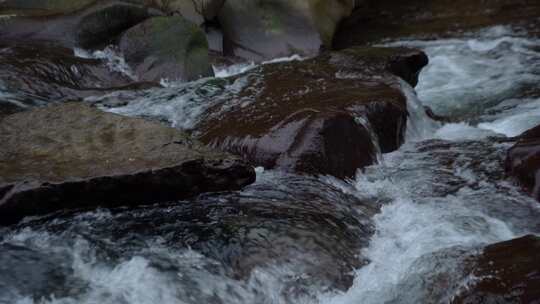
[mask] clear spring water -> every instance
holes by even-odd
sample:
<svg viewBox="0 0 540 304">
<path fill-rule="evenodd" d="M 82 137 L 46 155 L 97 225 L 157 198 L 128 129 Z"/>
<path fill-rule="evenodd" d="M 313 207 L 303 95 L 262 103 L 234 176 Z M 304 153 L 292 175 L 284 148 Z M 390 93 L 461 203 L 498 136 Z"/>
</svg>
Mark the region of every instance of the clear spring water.
<svg viewBox="0 0 540 304">
<path fill-rule="evenodd" d="M 460 274 L 461 253 L 474 252 L 484 245 L 531 233 L 540 234 L 540 205 L 520 191 L 504 174 L 502 164 L 508 144 L 491 138 L 513 136 L 540 123 L 540 42 L 505 28 L 492 28 L 469 38 L 427 42 L 408 41 L 393 43 L 421 47 L 429 55 L 431 63 L 421 74 L 417 98 L 414 91 L 404 85 L 411 112 L 407 142 L 400 150 L 384 156 L 381 164 L 369 168 L 348 183 L 329 178 L 313 179 L 283 175 L 277 172 L 258 170 L 258 182 L 238 194 L 219 194 L 189 203 L 141 208 L 137 210 L 101 210 L 78 214 L 61 214 L 51 218 L 29 219 L 18 227 L 0 230 L 0 303 L 35 304 L 108 303 L 392 303 L 445 303 L 474 279 Z M 194 106 L 199 95 L 213 92 L 177 94 L 182 88 L 166 88 L 147 92 L 134 104 L 111 108 L 116 113 L 162 117 L 179 127 L 189 128 L 201 110 Z M 355 281 L 348 290 L 339 290 L 326 281 L 335 277 L 329 269 L 353 256 L 367 264 L 350 272 Z M 455 122 L 441 125 L 427 119 L 421 110 L 420 102 L 431 107 L 437 114 L 450 117 Z M 216 87 L 234 92 L 235 84 Z M 338 201 L 339 205 L 328 207 L 326 201 Z M 437 285 L 441 276 L 445 277 L 445 286 Z M 368 240 L 353 245 L 355 238 Z M 280 205 L 282 201 L 299 203 Z"/>
</svg>

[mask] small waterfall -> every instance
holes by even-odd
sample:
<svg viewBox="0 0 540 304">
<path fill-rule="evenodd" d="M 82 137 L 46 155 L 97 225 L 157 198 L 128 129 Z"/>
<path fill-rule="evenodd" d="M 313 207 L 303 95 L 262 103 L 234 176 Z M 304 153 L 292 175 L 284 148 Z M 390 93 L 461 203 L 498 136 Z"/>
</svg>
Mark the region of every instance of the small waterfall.
<svg viewBox="0 0 540 304">
<path fill-rule="evenodd" d="M 406 134 L 406 141 L 418 141 L 432 137 L 434 133 L 441 125 L 427 116 L 425 107 L 422 102 L 418 97 L 416 92 L 406 81 L 399 79 L 401 89 L 404 93 L 407 100 L 407 104 L 408 116 Z"/>
</svg>

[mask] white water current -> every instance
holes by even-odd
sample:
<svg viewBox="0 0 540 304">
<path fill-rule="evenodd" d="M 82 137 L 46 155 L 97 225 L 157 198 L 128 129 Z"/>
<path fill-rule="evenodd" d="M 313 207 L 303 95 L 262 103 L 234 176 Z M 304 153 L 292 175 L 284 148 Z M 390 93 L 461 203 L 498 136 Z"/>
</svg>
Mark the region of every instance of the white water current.
<svg viewBox="0 0 540 304">
<path fill-rule="evenodd" d="M 102 210 L 78 215 L 76 228 L 82 231 L 80 238 L 66 240 L 61 233 L 55 234 L 30 228 L 16 231 L 6 231 L 0 245 L 29 246 L 60 258 L 52 261 L 56 268 L 68 269 L 75 279 L 66 286 L 62 296 L 50 295 L 35 299 L 14 291 L 0 292 L 0 304 L 76 304 L 119 303 L 123 304 L 244 303 L 356 304 L 385 303 L 445 303 L 477 278 L 463 276 L 460 272 L 460 263 L 464 253 L 476 252 L 485 245 L 510 239 L 530 233 L 540 234 L 540 205 L 504 176 L 502 163 L 510 144 L 490 139 L 514 136 L 540 123 L 540 40 L 527 38 L 510 29 L 498 27 L 478 33 L 471 38 L 429 41 L 399 41 L 391 44 L 419 47 L 429 55 L 430 63 L 421 74 L 416 92 L 403 82 L 402 87 L 407 96 L 410 116 L 406 143 L 398 151 L 384 155 L 381 163 L 358 173 L 356 180 L 346 183 L 330 178 L 321 178 L 324 182 L 364 200 L 373 202 L 382 207 L 374 219 L 374 233 L 368 245 L 359 252 L 370 261 L 367 265 L 356 270 L 352 287 L 346 291 L 312 289 L 297 296 L 285 296 L 288 282 L 305 279 L 301 269 L 285 264 L 254 268 L 246 280 L 232 279 L 216 270 L 219 263 L 191 249 L 179 250 L 169 248 L 161 238 L 145 239 L 145 249 L 119 262 L 109 263 L 83 237 L 89 222 L 116 218 L 115 214 Z M 188 95 L 174 96 L 179 87 L 159 89 L 142 97 L 140 102 L 111 109 L 115 113 L 164 117 L 178 127 L 190 129 L 204 109 L 197 107 L 199 93 L 190 89 Z M 253 67 L 249 64 L 215 71 L 218 78 L 243 72 Z M 423 111 L 423 105 L 431 107 L 436 114 L 448 117 L 451 123 L 437 123 L 428 118 Z M 216 84 L 216 90 L 224 90 L 234 95 L 243 84 L 240 77 L 235 83 L 226 85 Z M 279 173 L 257 169 L 258 178 L 263 183 L 273 179 Z M 122 61 L 115 60 L 112 67 L 126 71 Z M 112 239 L 98 240 L 105 247 L 115 243 Z M 185 86 L 197 87 L 198 81 Z M 441 286 L 440 277 L 446 278 Z M 135 235 L 133 242 L 140 242 Z M 35 275 L 54 276 L 40 273 Z"/>
</svg>

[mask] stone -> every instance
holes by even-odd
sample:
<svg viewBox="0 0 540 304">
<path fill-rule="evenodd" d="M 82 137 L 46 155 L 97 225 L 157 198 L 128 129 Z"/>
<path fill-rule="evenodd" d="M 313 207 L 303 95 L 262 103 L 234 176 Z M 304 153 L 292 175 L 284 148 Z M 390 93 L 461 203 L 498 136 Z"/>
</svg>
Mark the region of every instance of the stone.
<svg viewBox="0 0 540 304">
<path fill-rule="evenodd" d="M 27 14 L 34 6 L 39 9 L 40 5 L 33 6 L 33 1 L 28 1 L 28 7 L 22 5 L 17 9 L 12 9 L 6 12 L 2 10 L 3 16 L 0 20 L 0 42 L 10 44 L 35 42 L 52 44 L 69 48 L 78 47 L 89 49 L 101 49 L 110 44 L 115 43 L 124 31 L 148 18 L 163 14 L 157 10 L 133 1 L 96 1 L 88 2 L 88 5 L 74 5 L 78 10 L 73 10 L 66 7 L 59 7 L 50 11 L 51 16 L 35 16 L 31 13 Z M 46 2 L 43 7 L 48 7 Z M 85 4 L 85 1 L 77 1 Z"/>
<path fill-rule="evenodd" d="M 213 76 L 213 71 L 210 63 L 208 51 L 208 44 L 205 34 L 199 27 L 180 16 L 158 17 L 152 18 L 127 30 L 121 38 L 120 47 L 127 61 L 134 69 L 141 80 L 156 81 L 163 79 L 173 80 L 190 81 L 203 77 Z"/>
<path fill-rule="evenodd" d="M 19 16 L 37 16 L 41 17 L 64 14 L 68 14 L 84 8 L 96 2 L 96 0 L 5 0 L 0 3 L 0 13 L 3 15 L 15 14 Z"/>
<path fill-rule="evenodd" d="M 234 55 L 250 60 L 261 60 L 289 56 L 296 54 L 307 56 L 317 55 L 322 48 L 330 48 L 334 32 L 340 20 L 350 14 L 353 4 L 351 0 L 297 0 L 293 1 L 285 0 L 259 1 L 236 0 L 227 0 L 220 11 L 218 18 L 224 34 L 224 53 L 230 56 Z"/>
<path fill-rule="evenodd" d="M 410 39 L 428 39 L 462 37 L 467 33 L 487 27 L 504 25 L 515 26 L 528 29 L 531 35 L 540 36 L 540 3 L 536 0 L 488 0 L 484 1 L 452 0 L 433 0 L 428 2 L 421 0 L 402 1 L 398 0 L 365 0 L 360 2 L 350 16 L 341 22 L 335 34 L 333 45 L 334 49 L 342 49 L 358 45 L 368 45 L 385 42 L 389 40 Z"/>
<path fill-rule="evenodd" d="M 500 303 L 536 303 L 540 297 L 540 265 L 538 262 L 540 259 L 540 238 L 532 235 L 528 235 L 523 237 L 487 246 L 473 264 L 471 273 L 476 279 L 467 288 L 460 291 L 451 302 L 453 304 L 477 304 Z"/>
<path fill-rule="evenodd" d="M 140 119 L 124 117 L 100 111 L 80 103 L 67 103 L 59 106 L 53 106 L 15 114 L 5 117 L 0 122 L 0 173 L 0 224 L 11 224 L 26 216 L 39 215 L 65 209 L 78 209 L 101 206 L 112 206 L 146 204 L 182 199 L 205 192 L 236 190 L 255 181 L 254 170 L 239 159 L 224 153 L 214 151 L 194 141 L 178 130 Z"/>
<path fill-rule="evenodd" d="M 339 52 L 326 54 L 309 60 L 263 65 L 242 75 L 233 78 L 228 81 L 243 83 L 242 89 L 233 97 L 226 98 L 207 109 L 194 129 L 197 137 L 208 145 L 242 156 L 253 165 L 309 174 L 329 174 L 340 178 L 353 177 L 358 169 L 375 163 L 378 153 L 395 151 L 403 141 L 407 117 L 406 99 L 401 90 L 397 74 L 414 86 L 420 69 L 427 64 L 427 56 L 420 51 L 402 48 L 357 48 Z"/>
<path fill-rule="evenodd" d="M 529 130 L 517 137 L 518 141 L 514 146 L 509 149 L 506 161 L 506 170 L 509 175 L 515 177 L 522 186 L 535 198 L 540 201 L 540 126 L 538 126 Z"/>
</svg>

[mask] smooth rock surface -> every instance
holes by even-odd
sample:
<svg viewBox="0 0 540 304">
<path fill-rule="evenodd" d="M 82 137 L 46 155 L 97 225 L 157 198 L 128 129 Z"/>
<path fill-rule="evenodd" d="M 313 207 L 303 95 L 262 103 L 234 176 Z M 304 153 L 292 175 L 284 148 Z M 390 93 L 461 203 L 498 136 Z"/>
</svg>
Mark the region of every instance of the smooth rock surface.
<svg viewBox="0 0 540 304">
<path fill-rule="evenodd" d="M 0 148 L 0 224 L 14 223 L 25 216 L 42 214 L 58 210 L 102 206 L 116 206 L 126 204 L 146 204 L 179 199 L 205 192 L 239 189 L 255 180 L 254 170 L 238 159 L 223 153 L 213 151 L 191 140 L 180 131 L 136 118 L 127 118 L 97 110 L 82 104 L 68 103 L 60 106 L 56 106 L 10 115 L 0 121 L 0 140 L 3 144 Z"/>
<path fill-rule="evenodd" d="M 198 138 L 210 145 L 242 156 L 256 166 L 313 174 L 330 174 L 341 178 L 354 176 L 357 169 L 375 163 L 378 152 L 389 152 L 398 148 L 403 140 L 407 116 L 406 99 L 400 89 L 396 74 L 414 85 L 420 70 L 427 62 L 427 57 L 421 51 L 399 48 L 358 48 L 335 53 L 326 54 L 310 60 L 264 65 L 236 78 L 246 82 L 235 98 L 229 98 L 207 109 L 200 122 L 195 128 Z"/>
<path fill-rule="evenodd" d="M 162 15 L 160 11 L 144 5 L 135 1 L 128 1 L 117 0 L 113 1 L 93 1 L 87 5 L 73 5 L 74 9 L 71 9 L 67 2 L 57 3 L 58 7 L 53 6 L 51 11 L 42 12 L 47 16 L 34 16 L 32 7 L 38 8 L 42 6 L 29 1 L 27 6 L 20 4 L 17 8 L 0 10 L 2 16 L 0 24 L 0 43 L 13 43 L 45 42 L 70 48 L 77 46 L 89 49 L 102 48 L 117 41 L 120 34 L 129 28 L 153 16 Z M 49 7 L 47 3 L 43 3 L 43 7 Z M 81 4 L 87 4 L 83 1 L 77 1 Z"/>
<path fill-rule="evenodd" d="M 460 292 L 452 301 L 453 304 L 478 304 L 501 303 L 537 303 L 540 298 L 540 237 L 529 235 L 523 237 L 491 245 L 484 248 L 483 252 L 475 262 L 471 273 L 476 279 L 465 289 Z"/>
<path fill-rule="evenodd" d="M 158 17 L 152 18 L 127 30 L 123 35 L 120 42 L 120 47 L 127 61 L 134 69 L 141 80 L 154 81 L 160 81 L 161 79 L 191 81 L 202 77 L 213 76 L 213 71 L 209 62 L 208 45 L 205 34 L 199 27 L 180 16 Z"/>
<path fill-rule="evenodd" d="M 252 60 L 261 60 L 289 56 L 295 54 L 305 55 L 309 56 L 318 54 L 321 48 L 330 48 L 333 35 L 339 21 L 350 14 L 353 4 L 351 0 L 296 0 L 292 1 L 286 0 L 258 1 L 234 0 L 227 0 L 220 11 L 218 18 L 223 30 L 225 38 L 224 45 L 224 51 L 226 55 L 233 55 Z"/>
<path fill-rule="evenodd" d="M 533 195 L 536 199 L 540 201 L 540 125 L 527 131 L 518 137 L 518 141 L 508 152 L 506 163 L 506 170 L 510 175 L 515 177 L 524 188 Z"/>
</svg>

